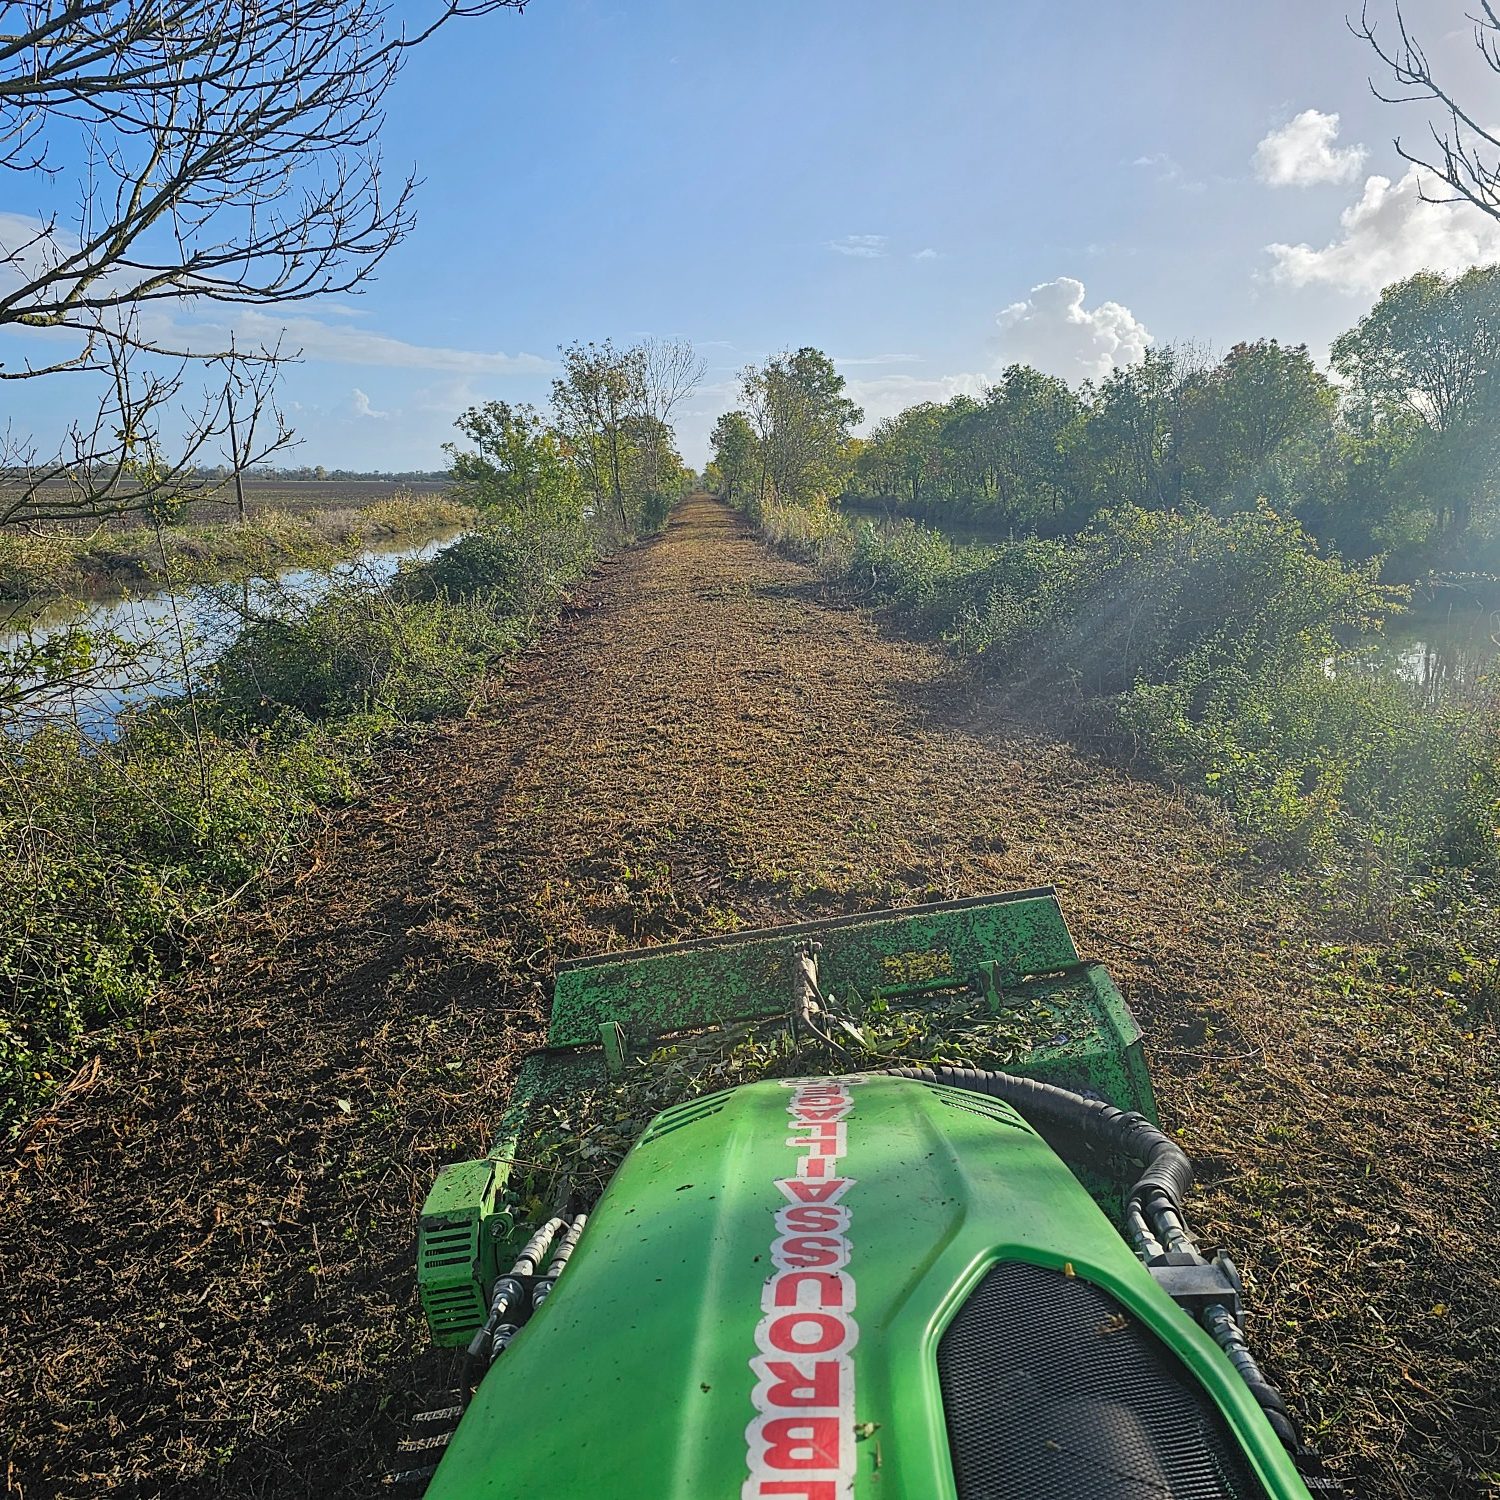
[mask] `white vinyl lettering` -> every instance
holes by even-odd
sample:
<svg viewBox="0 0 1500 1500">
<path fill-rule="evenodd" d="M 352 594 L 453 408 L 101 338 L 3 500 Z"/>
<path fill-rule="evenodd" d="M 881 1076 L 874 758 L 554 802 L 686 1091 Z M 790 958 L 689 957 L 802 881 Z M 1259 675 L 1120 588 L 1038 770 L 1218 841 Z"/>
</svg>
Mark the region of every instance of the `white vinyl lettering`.
<svg viewBox="0 0 1500 1500">
<path fill-rule="evenodd" d="M 776 1212 L 771 1258 L 775 1270 L 763 1286 L 762 1315 L 755 1332 L 757 1354 L 748 1361 L 757 1380 L 752 1397 L 756 1415 L 746 1428 L 748 1476 L 741 1500 L 849 1500 L 853 1493 L 855 1408 L 853 1351 L 858 1335 L 855 1280 L 849 1272 L 851 1210 L 843 1200 L 856 1180 L 839 1175 L 839 1163 L 847 1153 L 848 1120 L 855 1103 L 849 1083 L 839 1080 L 793 1083 L 787 1110 L 793 1129 L 785 1144 L 798 1154 L 792 1172 L 773 1183 L 785 1204 Z"/>
</svg>

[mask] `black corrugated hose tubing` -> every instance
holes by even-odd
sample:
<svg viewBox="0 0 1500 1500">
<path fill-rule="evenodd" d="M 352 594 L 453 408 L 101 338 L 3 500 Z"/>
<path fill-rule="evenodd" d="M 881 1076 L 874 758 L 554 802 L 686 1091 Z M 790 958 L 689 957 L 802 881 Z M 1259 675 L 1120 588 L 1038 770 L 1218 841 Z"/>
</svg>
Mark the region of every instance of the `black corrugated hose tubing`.
<svg viewBox="0 0 1500 1500">
<path fill-rule="evenodd" d="M 1002 1100 L 1014 1108 L 1047 1139 L 1061 1133 L 1113 1155 L 1123 1156 L 1145 1169 L 1129 1188 L 1125 1203 L 1127 1221 L 1138 1227 L 1138 1247 L 1146 1259 L 1165 1242 L 1202 1259 L 1186 1228 L 1182 1200 L 1193 1180 L 1193 1164 L 1181 1148 L 1145 1117 L 1051 1084 L 1001 1072 L 954 1067 L 900 1067 L 883 1070 L 887 1075 L 969 1090 Z M 1258 1402 L 1277 1436 L 1299 1461 L 1316 1457 L 1301 1443 L 1281 1395 L 1266 1378 L 1245 1343 L 1236 1321 L 1225 1308 L 1214 1306 L 1202 1320 Z"/>
<path fill-rule="evenodd" d="M 1146 1168 L 1127 1193 L 1127 1212 L 1134 1205 L 1152 1222 L 1165 1206 L 1181 1216 L 1183 1198 L 1193 1180 L 1193 1164 L 1181 1148 L 1145 1117 L 1053 1085 L 1005 1073 L 953 1067 L 907 1068 L 884 1070 L 891 1075 L 966 1089 L 1004 1100 L 1046 1135 L 1046 1125 L 1077 1136 L 1109 1153 L 1125 1156 Z"/>
</svg>

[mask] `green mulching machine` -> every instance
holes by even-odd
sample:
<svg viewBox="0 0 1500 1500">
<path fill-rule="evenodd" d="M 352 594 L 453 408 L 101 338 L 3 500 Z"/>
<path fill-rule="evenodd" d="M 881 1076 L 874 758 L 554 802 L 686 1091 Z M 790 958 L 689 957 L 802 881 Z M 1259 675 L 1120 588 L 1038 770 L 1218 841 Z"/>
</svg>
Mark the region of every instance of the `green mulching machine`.
<svg viewBox="0 0 1500 1500">
<path fill-rule="evenodd" d="M 558 970 L 546 1047 L 525 1062 L 494 1150 L 443 1170 L 422 1209 L 418 1253 L 419 1293 L 435 1342 L 461 1353 L 462 1382 L 443 1408 L 419 1416 L 397 1480 L 426 1486 L 427 1500 L 709 1500 L 1086 1500 L 1291 1500 L 1331 1492 L 1245 1342 L 1239 1280 L 1229 1258 L 1200 1251 L 1183 1217 L 1191 1164 L 1159 1127 L 1138 1025 L 1103 967 L 1080 959 L 1053 891 L 1044 889 L 718 937 L 562 965 Z"/>
</svg>

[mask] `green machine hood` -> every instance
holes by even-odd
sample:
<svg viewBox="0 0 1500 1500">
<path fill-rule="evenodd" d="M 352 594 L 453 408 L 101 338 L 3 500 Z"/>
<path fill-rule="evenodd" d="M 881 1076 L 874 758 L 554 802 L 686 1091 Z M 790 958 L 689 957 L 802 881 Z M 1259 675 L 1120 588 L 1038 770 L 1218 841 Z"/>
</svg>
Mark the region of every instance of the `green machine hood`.
<svg viewBox="0 0 1500 1500">
<path fill-rule="evenodd" d="M 1245 1386 L 1213 1340 L 1161 1290 L 1061 1160 L 1006 1104 L 971 1092 L 876 1074 L 759 1083 L 692 1101 L 661 1114 L 635 1145 L 598 1205 L 559 1283 L 480 1383 L 428 1490 L 428 1500 L 732 1500 L 998 1500 L 1306 1497 L 1308 1493 Z"/>
</svg>

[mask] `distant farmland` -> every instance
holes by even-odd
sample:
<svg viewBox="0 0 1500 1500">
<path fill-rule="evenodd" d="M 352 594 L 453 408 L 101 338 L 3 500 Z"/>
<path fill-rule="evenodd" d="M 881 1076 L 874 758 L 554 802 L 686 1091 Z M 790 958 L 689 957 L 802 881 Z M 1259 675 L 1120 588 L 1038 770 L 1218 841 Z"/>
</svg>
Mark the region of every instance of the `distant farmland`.
<svg viewBox="0 0 1500 1500">
<path fill-rule="evenodd" d="M 433 495 L 446 493 L 450 486 L 446 478 L 424 480 L 356 479 L 299 480 L 272 478 L 244 481 L 247 513 L 252 516 L 272 510 L 300 514 L 330 509 L 361 509 L 399 495 Z M 190 503 L 181 521 L 191 524 L 209 524 L 236 518 L 236 499 L 232 481 L 225 481 L 223 487 L 209 491 L 207 497 Z M 43 490 L 43 498 L 64 498 L 67 489 L 61 485 Z M 141 524 L 138 516 L 126 516 L 110 524 L 129 527 Z M 79 523 L 92 531 L 99 523 L 94 521 Z"/>
<path fill-rule="evenodd" d="M 276 510 L 300 514 L 330 508 L 363 508 L 400 494 L 429 495 L 446 493 L 450 486 L 448 479 L 426 480 L 339 479 L 317 480 L 269 479 L 245 482 L 247 513 Z M 190 507 L 190 520 L 205 521 L 235 515 L 235 498 L 232 482 L 210 501 L 198 502 Z"/>
</svg>

